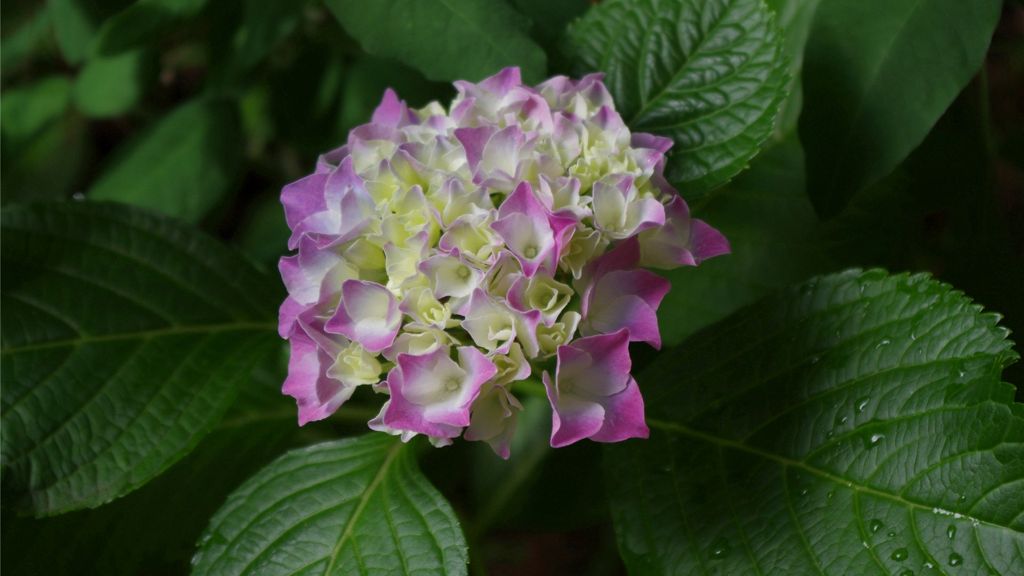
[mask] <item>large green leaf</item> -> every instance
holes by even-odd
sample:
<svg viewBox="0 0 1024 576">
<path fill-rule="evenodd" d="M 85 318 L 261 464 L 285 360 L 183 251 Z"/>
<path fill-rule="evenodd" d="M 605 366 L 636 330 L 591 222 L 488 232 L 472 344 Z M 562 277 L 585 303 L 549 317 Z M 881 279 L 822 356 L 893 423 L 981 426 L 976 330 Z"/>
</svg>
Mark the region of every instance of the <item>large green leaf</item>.
<svg viewBox="0 0 1024 576">
<path fill-rule="evenodd" d="M 786 65 L 772 12 L 759 0 L 611 0 L 594 7 L 568 33 L 581 71 L 603 72 L 617 107 L 633 130 L 659 133 L 672 137 L 675 142 L 665 173 L 689 200 L 721 185 L 742 170 L 771 133 L 778 108 L 785 93 Z"/>
<path fill-rule="evenodd" d="M 253 474 L 288 449 L 335 438 L 340 434 L 365 430 L 368 409 L 356 409 L 350 405 L 333 419 L 297 427 L 295 405 L 282 397 L 280 389 L 287 361 L 287 348 L 282 341 L 278 354 L 270 354 L 241 388 L 228 413 L 191 453 L 143 488 L 98 509 L 79 511 L 51 518 L 35 519 L 3 515 L 2 572 L 52 576 L 90 574 L 187 574 L 196 543 L 211 518 L 232 491 Z"/>
<path fill-rule="evenodd" d="M 925 136 L 981 65 L 1003 3 L 998 0 L 894 0 L 890 1 L 830 0 L 818 6 L 807 43 L 803 73 L 804 107 L 798 128 L 807 153 L 808 186 L 817 211 L 825 215 L 836 215 L 854 194 L 890 172 Z"/>
<path fill-rule="evenodd" d="M 107 170 L 93 185 L 87 193 L 92 200 L 111 200 L 128 203 L 154 210 L 192 222 L 200 221 L 231 190 L 238 172 L 241 155 L 240 121 L 237 109 L 232 103 L 218 100 L 195 100 L 181 106 L 160 120 L 149 130 L 124 146 L 111 162 Z"/>
<path fill-rule="evenodd" d="M 728 237 L 733 253 L 704 262 L 698 267 L 683 267 L 664 274 L 672 281 L 672 288 L 659 309 L 660 328 L 665 345 L 674 345 L 701 328 L 708 326 L 775 290 L 804 280 L 813 275 L 836 269 L 823 241 L 824 234 L 804 191 L 803 153 L 797 141 L 790 139 L 767 149 L 754 160 L 750 169 L 724 188 L 692 207 L 695 214 L 718 228 Z"/>
<path fill-rule="evenodd" d="M 996 314 L 984 313 L 964 295 L 923 275 L 887 276 L 883 271 L 853 271 L 817 279 L 769 298 L 689 340 L 684 347 L 663 356 L 641 375 L 652 431 L 651 440 L 612 446 L 607 452 L 607 477 L 621 550 L 632 574 L 992 574 L 1024 574 L 1024 412 L 1013 400 L 1013 387 L 1000 381 L 1001 370 L 1016 357 Z"/>
<path fill-rule="evenodd" d="M 370 54 L 399 60 L 419 70 L 429 79 L 443 81 L 462 79 L 474 81 L 482 79 L 507 66 L 520 66 L 525 81 L 534 82 L 542 79 L 546 71 L 546 57 L 544 51 L 523 32 L 529 22 L 502 0 L 377 0 L 373 2 L 358 0 L 327 0 L 326 4 L 345 29 Z"/>
<path fill-rule="evenodd" d="M 374 433 L 357 438 L 330 442 L 291 452 L 273 462 L 235 491 L 211 522 L 194 560 L 196 575 L 247 574 L 341 574 L 345 575 L 410 574 L 466 574 L 467 553 L 462 532 L 451 508 L 416 468 L 412 450 L 394 438 Z"/>
<path fill-rule="evenodd" d="M 253 365 L 271 350 L 276 338 L 273 317 L 277 301 L 273 280 L 257 272 L 238 255 L 190 229 L 121 206 L 71 203 L 6 207 L 2 214 L 2 382 L 2 463 L 5 500 L 37 515 L 50 515 L 79 508 L 97 506 L 141 486 L 190 450 L 223 414 Z"/>
</svg>

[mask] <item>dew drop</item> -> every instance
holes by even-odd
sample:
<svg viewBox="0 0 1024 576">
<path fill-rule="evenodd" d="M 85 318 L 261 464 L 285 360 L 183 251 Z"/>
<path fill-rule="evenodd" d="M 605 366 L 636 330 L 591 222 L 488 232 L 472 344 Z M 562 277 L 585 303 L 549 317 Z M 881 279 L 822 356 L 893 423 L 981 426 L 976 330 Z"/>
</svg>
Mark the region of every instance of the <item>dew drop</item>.
<svg viewBox="0 0 1024 576">
<path fill-rule="evenodd" d="M 805 488 L 799 491 L 799 495 L 802 496 L 806 496 L 809 492 L 809 490 Z"/>
<path fill-rule="evenodd" d="M 831 431 L 826 432 L 826 438 L 829 439 L 833 438 L 835 433 L 834 430 L 829 430 Z"/>
<path fill-rule="evenodd" d="M 884 525 L 882 521 L 878 519 L 872 519 L 869 524 L 869 529 L 873 534 L 878 532 Z"/>
<path fill-rule="evenodd" d="M 856 403 L 856 413 L 862 413 L 865 409 L 870 401 L 870 397 L 866 397 L 859 399 Z"/>
<path fill-rule="evenodd" d="M 827 500 L 831 501 L 834 497 L 836 492 L 829 490 L 826 495 Z"/>
<path fill-rule="evenodd" d="M 896 536 L 896 532 L 894 531 L 889 531 L 886 535 L 890 538 L 892 538 Z"/>
<path fill-rule="evenodd" d="M 877 447 L 885 437 L 885 435 L 880 433 L 875 433 L 863 436 L 864 446 L 869 449 Z"/>
<path fill-rule="evenodd" d="M 964 503 L 967 501 L 967 497 L 965 494 L 961 494 L 958 498 L 958 502 L 960 503 Z"/>
<path fill-rule="evenodd" d="M 84 201 L 85 199 L 85 194 L 81 192 L 76 192 L 72 195 L 72 199 L 76 201 Z"/>
<path fill-rule="evenodd" d="M 725 539 L 719 539 L 714 542 L 712 546 L 711 557 L 713 559 L 722 559 L 727 556 L 729 552 L 729 548 L 728 543 Z"/>
<path fill-rule="evenodd" d="M 932 570 L 934 567 L 934 565 L 930 562 L 925 562 L 923 565 L 924 568 L 928 570 Z"/>
<path fill-rule="evenodd" d="M 848 420 L 848 416 L 840 416 L 842 417 L 837 417 L 836 422 L 837 427 L 838 426 L 846 424 Z"/>
<path fill-rule="evenodd" d="M 963 562 L 963 557 L 955 552 L 950 554 L 948 562 L 950 566 L 960 566 Z"/>
<path fill-rule="evenodd" d="M 891 344 L 891 340 L 887 338 L 885 338 L 880 341 L 875 347 L 876 350 L 889 345 Z"/>
<path fill-rule="evenodd" d="M 955 537 L 957 529 L 956 526 L 951 524 L 947 528 L 946 534 L 947 534 L 948 539 L 953 540 Z"/>
<path fill-rule="evenodd" d="M 906 569 L 899 573 L 899 576 L 915 576 L 915 574 L 913 570 L 909 569 Z"/>
<path fill-rule="evenodd" d="M 907 559 L 909 555 L 907 548 L 899 548 L 894 550 L 890 556 L 893 560 L 898 561 L 902 561 Z"/>
</svg>

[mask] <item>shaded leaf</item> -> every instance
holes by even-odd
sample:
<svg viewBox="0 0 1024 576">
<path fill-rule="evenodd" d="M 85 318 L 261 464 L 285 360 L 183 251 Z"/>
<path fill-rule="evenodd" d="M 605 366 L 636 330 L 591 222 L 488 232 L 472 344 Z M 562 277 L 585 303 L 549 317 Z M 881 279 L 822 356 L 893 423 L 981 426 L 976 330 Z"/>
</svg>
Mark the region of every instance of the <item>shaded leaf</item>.
<svg viewBox="0 0 1024 576">
<path fill-rule="evenodd" d="M 84 0 L 49 0 L 46 5 L 52 20 L 57 43 L 65 60 L 69 63 L 75 65 L 84 60 L 88 53 L 99 19 L 98 15 L 90 9 L 91 3 Z"/>
<path fill-rule="evenodd" d="M 1000 12 L 1000 0 L 899 0 L 881 3 L 858 0 L 835 0 L 821 3 L 815 15 L 805 51 L 806 58 L 803 74 L 804 108 L 799 121 L 799 134 L 807 152 L 808 183 L 812 201 L 819 213 L 828 216 L 836 215 L 853 195 L 893 170 L 922 140 L 981 65 Z"/>
<path fill-rule="evenodd" d="M 449 100 L 454 96 L 454 90 L 450 85 L 428 81 L 416 71 L 394 61 L 371 57 L 362 57 L 354 62 L 347 74 L 342 95 L 341 126 L 339 132 L 344 133 L 358 125 L 368 122 L 374 109 L 380 102 L 386 88 L 393 88 L 410 106 L 419 107 L 427 104 L 432 100 L 444 101 Z"/>
<path fill-rule="evenodd" d="M 397 439 L 374 433 L 357 438 L 329 442 L 293 451 L 274 461 L 235 491 L 213 519 L 194 560 L 194 574 L 361 574 L 466 574 L 466 548 L 459 525 L 449 505 L 416 468 L 411 450 Z"/>
<path fill-rule="evenodd" d="M 0 151 L 3 167 L 3 205 L 21 201 L 50 199 L 69 196 L 74 191 L 73 187 L 91 155 L 87 135 L 88 126 L 84 118 L 79 115 L 67 112 L 61 117 L 51 123 L 38 134 L 27 141 L 17 141 L 4 137 Z"/>
<path fill-rule="evenodd" d="M 462 79 L 478 81 L 507 66 L 520 66 L 525 82 L 539 82 L 546 73 L 546 57 L 544 51 L 523 32 L 529 22 L 502 0 L 379 0 L 372 2 L 356 0 L 328 0 L 326 4 L 345 29 L 370 54 L 399 60 L 422 72 L 429 79 L 443 81 Z"/>
<path fill-rule="evenodd" d="M 667 135 L 675 140 L 665 173 L 687 199 L 693 199 L 722 184 L 742 170 L 771 133 L 778 108 L 785 94 L 786 65 L 772 12 L 759 0 L 610 0 L 593 8 L 571 28 L 569 35 L 581 72 L 603 72 L 617 107 L 631 129 Z"/>
<path fill-rule="evenodd" d="M 48 51 L 52 35 L 52 20 L 49 4 L 39 8 L 32 14 L 26 16 L 13 27 L 13 31 L 3 37 L 2 44 L 0 48 L 0 68 L 5 77 L 18 71 L 35 56 Z M 10 18 L 5 14 L 5 27 L 10 25 Z"/>
<path fill-rule="evenodd" d="M 554 58 L 558 50 L 560 42 L 564 36 L 568 25 L 571 21 L 584 14 L 591 5 L 590 0 L 562 0 L 555 2 L 544 0 L 512 0 L 512 4 L 525 16 L 533 22 L 530 28 L 531 35 L 546 49 L 549 58 Z"/>
<path fill-rule="evenodd" d="M 240 121 L 236 107 L 230 102 L 211 100 L 195 100 L 182 105 L 161 119 L 149 130 L 124 145 L 103 174 L 88 191 L 89 198 L 95 200 L 112 200 L 133 204 L 192 222 L 199 221 L 230 192 L 235 182 L 241 158 Z"/>
<path fill-rule="evenodd" d="M 0 109 L 2 116 L 2 133 L 5 138 L 20 142 L 30 139 L 63 115 L 69 105 L 72 83 L 66 76 L 53 75 L 27 85 L 4 91 Z"/>
<path fill-rule="evenodd" d="M 727 186 L 693 207 L 694 214 L 721 230 L 730 240 L 733 253 L 704 262 L 698 267 L 683 267 L 664 274 L 672 281 L 672 288 L 659 309 L 659 322 L 664 343 L 671 346 L 680 342 L 698 330 L 710 325 L 779 288 L 802 281 L 813 275 L 835 269 L 835 259 L 829 254 L 820 225 L 804 191 L 803 153 L 797 141 L 791 139 L 767 149 L 754 160 L 750 169 Z"/>
<path fill-rule="evenodd" d="M 1024 412 L 1013 400 L 1013 387 L 1000 381 L 1000 372 L 1017 358 L 995 314 L 984 313 L 964 295 L 923 275 L 896 275 L 855 270 L 818 279 L 766 299 L 689 340 L 685 346 L 663 355 L 641 375 L 652 439 L 612 446 L 607 451 L 607 477 L 621 550 L 632 574 L 888 574 L 958 566 L 966 574 L 1016 574 L 1024 571 Z"/>
<path fill-rule="evenodd" d="M 814 14 L 820 0 L 766 0 L 767 5 L 775 11 L 779 26 L 782 31 L 783 43 L 783 52 L 789 63 L 790 79 L 786 97 L 781 107 L 777 118 L 775 131 L 777 136 L 784 137 L 796 131 L 802 103 L 802 90 L 801 77 L 804 55 L 804 51 Z"/>
<path fill-rule="evenodd" d="M 102 28 L 98 31 L 94 51 L 101 56 L 112 56 L 121 52 L 149 43 L 182 21 L 198 14 L 206 6 L 207 0 L 138 0 L 103 22 Z"/>
<path fill-rule="evenodd" d="M 2 215 L 3 340 L 2 457 L 5 499 L 38 516 L 100 505 L 141 486 L 190 451 L 225 412 L 239 384 L 276 341 L 274 315 L 277 303 L 274 281 L 250 268 L 239 256 L 197 232 L 121 206 L 72 203 L 4 208 Z"/>
</svg>

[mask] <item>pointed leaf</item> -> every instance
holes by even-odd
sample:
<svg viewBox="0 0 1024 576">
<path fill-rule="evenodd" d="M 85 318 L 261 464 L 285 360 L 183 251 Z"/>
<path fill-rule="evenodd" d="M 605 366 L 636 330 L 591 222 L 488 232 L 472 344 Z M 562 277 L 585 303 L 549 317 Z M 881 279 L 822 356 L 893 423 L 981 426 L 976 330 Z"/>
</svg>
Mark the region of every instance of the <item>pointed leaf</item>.
<svg viewBox="0 0 1024 576">
<path fill-rule="evenodd" d="M 273 280 L 255 271 L 242 257 L 195 231 L 121 206 L 71 203 L 6 207 L 2 213 L 2 419 L 3 498 L 38 516 L 99 505 L 141 486 L 191 450 L 222 415 L 253 366 L 272 349 L 277 339 L 273 317 L 277 302 Z"/>
<path fill-rule="evenodd" d="M 546 57 L 544 51 L 523 32 L 529 22 L 502 0 L 377 0 L 370 2 L 359 0 L 328 0 L 326 4 L 345 29 L 370 54 L 399 60 L 422 72 L 429 79 L 443 81 L 462 79 L 478 81 L 508 66 L 520 66 L 526 82 L 539 82 L 546 73 Z"/>
<path fill-rule="evenodd" d="M 807 151 L 808 186 L 818 213 L 829 216 L 837 214 L 852 196 L 894 169 L 922 140 L 981 65 L 1003 4 L 998 0 L 896 0 L 883 2 L 859 0 L 831 0 L 821 3 L 816 12 L 806 47 L 803 73 L 804 107 L 799 123 L 800 137 Z"/>
<path fill-rule="evenodd" d="M 728 181 L 743 169 L 771 133 L 787 80 L 781 44 L 772 13 L 761 0 L 613 0 L 596 5 L 568 33 L 581 72 L 603 72 L 617 107 L 632 130 L 669 135 L 676 142 L 665 173 L 689 200 Z"/>
<path fill-rule="evenodd" d="M 964 295 L 923 275 L 890 275 L 876 271 L 834 274 L 770 297 L 689 340 L 684 347 L 661 356 L 639 379 L 649 407 L 650 441 L 611 446 L 607 453 L 607 474 L 620 548 L 632 574 L 901 574 L 907 573 L 1024 574 L 1024 409 L 1013 401 L 1013 387 L 1000 381 L 1001 370 L 1016 357 L 996 314 L 984 313 Z"/>
<path fill-rule="evenodd" d="M 194 560 L 195 576 L 229 574 L 288 574 L 357 575 L 400 574 L 447 575 L 466 574 L 467 552 L 461 529 L 450 506 L 417 470 L 411 449 L 394 438 L 374 433 L 362 437 L 331 442 L 289 452 L 263 469 L 233 493 L 213 519 Z"/>
<path fill-rule="evenodd" d="M 88 191 L 87 196 L 93 200 L 111 200 L 133 204 L 192 222 L 199 221 L 226 196 L 233 186 L 241 158 L 240 122 L 237 109 L 232 103 L 212 100 L 196 100 L 183 105 L 161 119 L 148 131 L 126 144 L 111 162 L 108 169 Z"/>
</svg>

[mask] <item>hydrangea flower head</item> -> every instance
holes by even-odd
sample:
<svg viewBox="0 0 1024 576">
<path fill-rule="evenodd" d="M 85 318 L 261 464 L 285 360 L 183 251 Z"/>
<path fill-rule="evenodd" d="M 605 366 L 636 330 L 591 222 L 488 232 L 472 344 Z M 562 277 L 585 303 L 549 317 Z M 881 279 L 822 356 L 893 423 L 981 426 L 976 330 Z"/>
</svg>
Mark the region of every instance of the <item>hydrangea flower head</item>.
<svg viewBox="0 0 1024 576">
<path fill-rule="evenodd" d="M 281 259 L 279 268 L 289 294 L 280 309 L 279 332 L 291 344 L 291 358 L 283 392 L 297 400 L 300 424 L 329 417 L 363 385 L 387 398 L 369 427 L 407 439 L 424 434 L 437 446 L 459 437 L 487 442 L 505 459 L 522 405 L 515 393 L 525 380 L 542 381 L 553 410 L 551 444 L 559 448 L 586 438 L 608 443 L 647 435 L 642 395 L 631 373 L 630 342 L 662 345 L 656 311 L 671 285 L 647 268 L 689 267 L 730 250 L 723 234 L 691 216 L 685 202 L 662 176 L 670 139 L 628 131 L 598 74 L 575 80 L 558 76 L 534 87 L 522 85 L 518 68 L 508 68 L 480 83 L 456 82 L 457 96 L 447 109 L 437 102 L 412 110 L 389 89 L 368 124 L 352 129 L 344 146 L 320 156 L 314 173 L 283 188 L 282 198 L 294 253 Z"/>
</svg>

